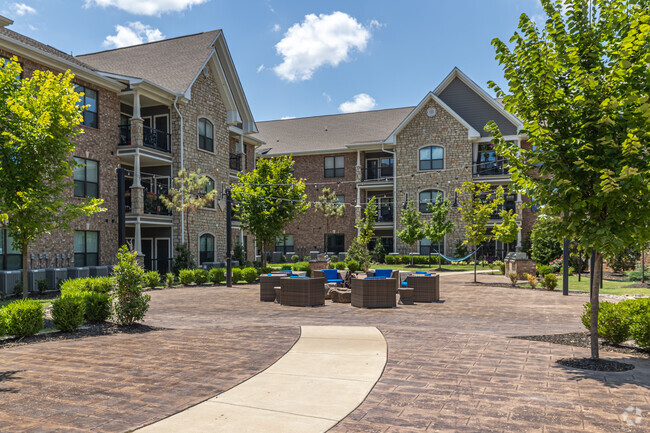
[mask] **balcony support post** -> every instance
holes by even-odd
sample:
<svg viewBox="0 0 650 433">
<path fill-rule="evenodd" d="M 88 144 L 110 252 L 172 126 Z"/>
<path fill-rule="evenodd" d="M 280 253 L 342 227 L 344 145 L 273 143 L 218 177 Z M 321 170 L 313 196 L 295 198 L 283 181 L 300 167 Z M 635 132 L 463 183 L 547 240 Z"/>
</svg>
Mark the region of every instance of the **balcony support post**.
<svg viewBox="0 0 650 433">
<path fill-rule="evenodd" d="M 356 193 L 355 219 L 355 224 L 357 227 L 361 217 L 361 192 L 358 184 L 362 182 L 362 172 L 360 150 L 357 150 L 357 162 L 355 168 Z M 357 236 L 359 233 L 359 229 L 357 229 Z"/>
</svg>

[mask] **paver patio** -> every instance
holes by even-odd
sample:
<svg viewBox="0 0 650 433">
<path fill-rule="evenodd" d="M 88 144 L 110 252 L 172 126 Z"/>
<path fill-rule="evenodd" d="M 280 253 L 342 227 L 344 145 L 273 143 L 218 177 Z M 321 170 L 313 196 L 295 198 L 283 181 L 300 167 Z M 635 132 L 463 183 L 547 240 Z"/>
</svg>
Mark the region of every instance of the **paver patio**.
<svg viewBox="0 0 650 433">
<path fill-rule="evenodd" d="M 330 431 L 337 432 L 507 431 L 588 432 L 648 431 L 650 427 L 650 360 L 603 352 L 603 357 L 626 360 L 636 365 L 636 370 L 620 373 L 587 372 L 559 367 L 554 361 L 561 357 L 589 355 L 587 349 L 507 338 L 511 336 L 582 331 L 579 316 L 588 296 L 578 293 L 564 298 L 560 293 L 471 286 L 472 275 L 445 275 L 440 279 L 443 303 L 419 304 L 386 310 L 365 310 L 353 308 L 348 304 L 330 304 L 316 308 L 283 307 L 273 303 L 259 303 L 258 286 L 187 288 L 151 292 L 153 302 L 146 323 L 168 329 L 144 334 L 118 335 L 38 344 L 0 350 L 0 424 L 2 432 L 47 431 L 127 431 L 163 418 L 223 392 L 276 362 L 298 338 L 300 325 L 377 326 L 388 342 L 388 359 L 385 372 L 363 403 Z M 639 426 L 625 426 L 620 417 L 629 405 L 644 411 Z M 480 275 L 480 282 L 504 278 L 500 276 Z M 333 363 L 331 369 L 346 368 Z"/>
</svg>

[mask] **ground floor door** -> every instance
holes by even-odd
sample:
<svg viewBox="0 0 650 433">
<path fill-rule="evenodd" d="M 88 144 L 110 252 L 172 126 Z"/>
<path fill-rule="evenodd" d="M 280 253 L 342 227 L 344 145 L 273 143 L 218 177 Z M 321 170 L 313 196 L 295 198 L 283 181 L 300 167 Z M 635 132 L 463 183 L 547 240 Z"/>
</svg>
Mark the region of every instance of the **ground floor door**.
<svg viewBox="0 0 650 433">
<path fill-rule="evenodd" d="M 170 258 L 170 239 L 166 238 L 156 238 L 156 270 L 163 275 L 170 271 L 171 267 Z"/>
<path fill-rule="evenodd" d="M 141 252 L 144 256 L 144 269 L 147 271 L 155 270 L 162 274 L 169 272 L 171 268 L 170 239 L 168 238 L 143 238 L 141 241 Z M 127 242 L 131 245 L 134 245 L 134 238 L 127 238 Z"/>
<path fill-rule="evenodd" d="M 144 268 L 148 271 L 153 270 L 153 239 L 142 239 L 141 242 L 142 253 L 144 256 Z"/>
</svg>

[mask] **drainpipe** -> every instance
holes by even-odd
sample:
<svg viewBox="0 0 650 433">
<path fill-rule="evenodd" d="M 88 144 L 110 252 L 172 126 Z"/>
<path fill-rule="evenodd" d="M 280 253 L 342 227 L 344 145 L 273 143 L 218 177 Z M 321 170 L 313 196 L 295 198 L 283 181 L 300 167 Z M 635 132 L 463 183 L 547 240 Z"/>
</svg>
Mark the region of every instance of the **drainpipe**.
<svg viewBox="0 0 650 433">
<path fill-rule="evenodd" d="M 393 227 L 394 232 L 393 235 L 393 253 L 397 253 L 397 227 L 396 208 L 397 210 L 396 201 L 396 181 L 397 177 L 396 152 L 390 151 L 384 148 L 385 143 L 382 142 L 382 152 L 388 153 L 392 155 L 394 160 L 393 167 L 393 172 L 394 170 L 393 177 Z"/>
<path fill-rule="evenodd" d="M 183 136 L 184 138 L 183 129 L 183 119 L 182 115 L 177 107 L 178 95 L 176 95 L 173 105 L 180 119 L 180 167 L 182 171 L 184 167 L 184 155 Z M 184 227 L 185 227 L 184 222 L 184 213 L 185 212 L 181 211 L 181 244 L 185 244 Z M 181 195 L 181 204 L 182 206 L 185 198 Z"/>
</svg>

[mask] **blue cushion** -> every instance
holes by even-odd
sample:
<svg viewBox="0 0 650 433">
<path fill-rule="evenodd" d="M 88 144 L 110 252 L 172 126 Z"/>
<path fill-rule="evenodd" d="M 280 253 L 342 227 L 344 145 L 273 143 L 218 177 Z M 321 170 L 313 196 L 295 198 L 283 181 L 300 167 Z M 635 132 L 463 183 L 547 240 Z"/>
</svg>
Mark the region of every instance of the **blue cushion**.
<svg viewBox="0 0 650 433">
<path fill-rule="evenodd" d="M 433 274 L 429 273 L 426 273 L 425 276 L 430 276 Z"/>
<path fill-rule="evenodd" d="M 272 276 L 272 273 L 269 273 L 266 275 L 271 276 Z"/>
<path fill-rule="evenodd" d="M 368 277 L 364 278 L 367 280 L 372 279 L 387 279 L 387 277 L 375 276 L 371 276 L 373 277 Z"/>
<path fill-rule="evenodd" d="M 290 270 L 281 270 L 276 272 L 283 273 L 287 273 L 292 274 L 292 271 Z"/>
<path fill-rule="evenodd" d="M 405 281 L 401 283 L 401 287 L 402 286 L 406 287 L 407 286 L 407 282 Z"/>
<path fill-rule="evenodd" d="M 309 279 L 309 277 L 305 276 L 292 276 L 289 278 L 298 279 Z"/>
<path fill-rule="evenodd" d="M 327 281 L 330 283 L 341 283 L 344 281 L 341 279 L 328 279 Z"/>
<path fill-rule="evenodd" d="M 428 274 L 428 272 L 426 271 L 415 271 L 416 274 Z"/>
<path fill-rule="evenodd" d="M 376 269 L 374 275 L 377 277 L 381 277 L 388 278 L 390 277 L 392 273 L 392 269 Z"/>
<path fill-rule="evenodd" d="M 335 269 L 322 269 L 322 271 L 324 274 L 328 282 L 330 282 L 337 278 L 337 270 Z"/>
</svg>

